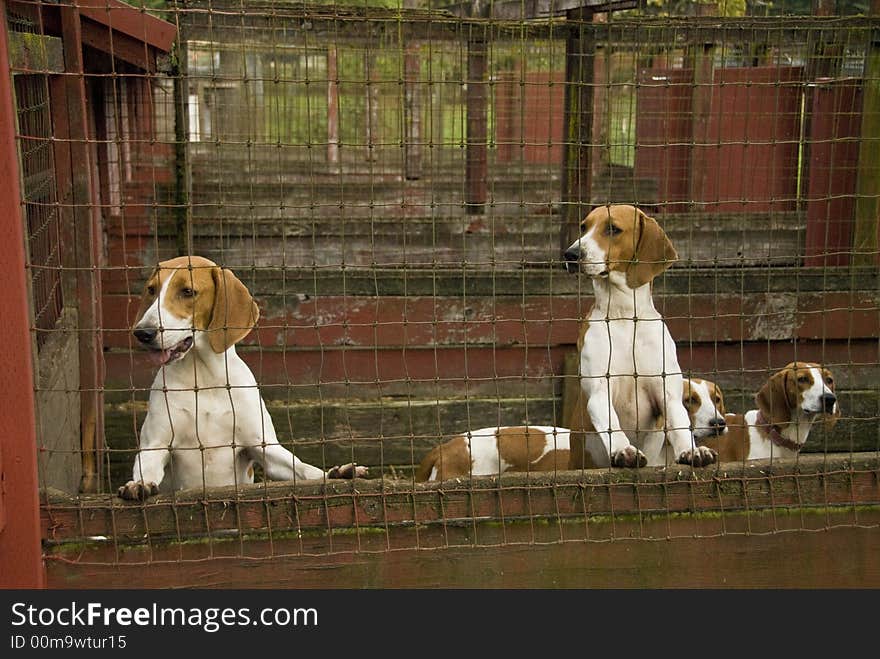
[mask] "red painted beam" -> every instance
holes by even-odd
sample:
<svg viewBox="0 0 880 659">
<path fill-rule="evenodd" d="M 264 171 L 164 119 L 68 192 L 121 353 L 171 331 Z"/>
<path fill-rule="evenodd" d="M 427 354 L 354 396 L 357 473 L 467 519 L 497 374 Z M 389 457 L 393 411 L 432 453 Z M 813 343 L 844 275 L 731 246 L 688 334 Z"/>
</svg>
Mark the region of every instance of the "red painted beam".
<svg viewBox="0 0 880 659">
<path fill-rule="evenodd" d="M 0 326 L 0 373 L 0 445 L 0 510 L 6 510 L 5 525 L 0 528 L 0 588 L 45 588 L 45 568 L 42 557 L 37 468 L 34 388 L 27 278 L 25 266 L 22 206 L 18 182 L 20 178 L 19 161 L 16 144 L 16 123 L 5 21 L 0 30 L 0 156 L 0 180 L 6 182 L 0 195 L 0 260 L 4 265 L 4 285 L 0 287 L 0 304 L 4 318 Z M 0 0 L 0 16 L 6 16 L 6 0 Z"/>
</svg>

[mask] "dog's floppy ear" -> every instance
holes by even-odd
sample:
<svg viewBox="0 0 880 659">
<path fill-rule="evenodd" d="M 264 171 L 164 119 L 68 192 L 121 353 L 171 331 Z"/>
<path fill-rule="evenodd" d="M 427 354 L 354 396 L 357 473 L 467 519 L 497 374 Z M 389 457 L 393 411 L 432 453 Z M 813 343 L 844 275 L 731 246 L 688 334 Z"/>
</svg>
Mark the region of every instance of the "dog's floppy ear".
<svg viewBox="0 0 880 659">
<path fill-rule="evenodd" d="M 763 417 L 772 425 L 782 425 L 790 423 L 792 406 L 788 392 L 788 379 L 795 376 L 793 367 L 786 367 L 772 376 L 757 393 L 756 400 Z"/>
<path fill-rule="evenodd" d="M 259 309 L 247 288 L 229 269 L 214 267 L 211 272 L 215 287 L 215 298 L 210 321 L 207 329 L 210 344 L 215 353 L 222 353 L 246 336 L 256 324 L 259 317 Z"/>
<path fill-rule="evenodd" d="M 658 275 L 667 269 L 679 257 L 671 241 L 654 218 L 648 216 L 639 209 L 635 209 L 638 215 L 639 232 L 633 261 L 628 268 L 626 273 L 627 285 L 634 289 L 650 282 Z"/>
</svg>

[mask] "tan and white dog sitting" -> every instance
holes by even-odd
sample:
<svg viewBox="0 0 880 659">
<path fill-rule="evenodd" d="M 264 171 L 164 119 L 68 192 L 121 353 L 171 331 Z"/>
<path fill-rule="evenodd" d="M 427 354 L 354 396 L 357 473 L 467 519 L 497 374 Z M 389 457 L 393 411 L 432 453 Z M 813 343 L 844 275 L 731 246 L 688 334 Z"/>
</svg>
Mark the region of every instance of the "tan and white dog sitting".
<svg viewBox="0 0 880 659">
<path fill-rule="evenodd" d="M 717 451 L 721 462 L 741 461 L 758 459 L 795 457 L 805 444 L 814 423 L 821 420 L 829 431 L 840 417 L 840 409 L 834 389 L 834 381 L 831 372 L 818 364 L 806 362 L 792 362 L 771 376 L 755 396 L 758 408 L 742 414 L 726 414 L 728 432 L 713 438 L 704 438 L 701 442 Z"/>
<path fill-rule="evenodd" d="M 667 464 L 664 442 L 668 440 L 676 462 L 698 466 L 714 463 L 716 456 L 712 449 L 695 445 L 683 400 L 683 381 L 675 344 L 661 315 L 653 304 L 652 281 L 677 259 L 677 253 L 668 237 L 656 221 L 634 206 L 613 205 L 596 208 L 580 224 L 581 235 L 563 254 L 569 272 L 582 272 L 592 278 L 595 302 L 579 333 L 580 379 L 579 397 L 566 424 L 572 431 L 570 468 L 575 469 L 594 466 L 634 467 Z M 600 448 L 594 455 L 588 448 L 597 440 Z"/>
<path fill-rule="evenodd" d="M 483 475 L 496 475 L 506 472 L 530 472 L 567 470 L 569 459 L 569 431 L 564 428 L 548 426 L 502 426 L 485 428 L 460 434 L 430 450 L 417 467 L 414 478 L 417 482 L 446 480 L 452 478 Z"/>
<path fill-rule="evenodd" d="M 160 263 L 146 283 L 132 333 L 160 367 L 151 388 L 148 411 L 142 427 L 131 480 L 117 491 L 124 499 L 143 499 L 162 490 L 253 483 L 255 463 L 261 465 L 268 480 L 282 480 L 363 477 L 367 468 L 349 464 L 326 471 L 302 462 L 278 442 L 274 427 L 251 370 L 236 352 L 235 345 L 254 328 L 260 312 L 247 287 L 229 270 L 199 256 L 183 256 Z"/>
<path fill-rule="evenodd" d="M 496 475 L 507 472 L 520 472 L 561 471 L 569 469 L 571 431 L 566 428 L 550 426 L 505 426 L 485 428 L 458 435 L 429 451 L 418 466 L 415 478 L 417 482 L 442 480 L 481 475 Z M 725 429 L 723 393 L 713 382 L 696 378 L 690 379 L 684 378 L 683 400 L 695 438 L 705 438 L 723 433 Z"/>
</svg>

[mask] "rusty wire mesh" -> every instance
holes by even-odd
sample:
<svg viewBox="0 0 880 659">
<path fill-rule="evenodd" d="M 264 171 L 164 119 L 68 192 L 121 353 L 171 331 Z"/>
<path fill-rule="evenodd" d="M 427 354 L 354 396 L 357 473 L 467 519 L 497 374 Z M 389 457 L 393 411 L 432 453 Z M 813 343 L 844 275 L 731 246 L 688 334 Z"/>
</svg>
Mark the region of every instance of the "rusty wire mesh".
<svg viewBox="0 0 880 659">
<path fill-rule="evenodd" d="M 432 548 L 751 534 L 877 524 L 860 506 L 876 499 L 878 435 L 877 276 L 877 86 L 876 19 L 792 17 L 680 18 L 631 12 L 523 20 L 463 17 L 445 9 L 401 10 L 222 0 L 197 0 L 167 5 L 154 13 L 178 30 L 174 52 L 157 53 L 127 30 L 122 7 L 108 4 L 106 42 L 84 42 L 82 71 L 58 70 L 36 58 L 14 67 L 31 276 L 47 542 L 62 562 L 111 564 Z M 433 486 L 414 482 L 414 467 L 431 448 L 470 428 L 562 425 L 578 383 L 577 332 L 593 301 L 589 281 L 565 272 L 561 255 L 589 208 L 608 203 L 635 204 L 657 218 L 675 245 L 680 260 L 654 283 L 653 296 L 676 341 L 683 374 L 713 380 L 723 389 L 728 411 L 752 410 L 755 393 L 771 374 L 793 360 L 816 362 L 833 371 L 843 417 L 831 432 L 817 428 L 794 463 L 680 467 L 467 476 Z M 236 349 L 253 371 L 281 442 L 302 460 L 325 470 L 350 461 L 370 467 L 368 480 L 315 483 L 270 482 L 257 473 L 257 484 L 162 493 L 159 498 L 130 504 L 112 496 L 130 477 L 155 370 L 130 333 L 143 285 L 157 262 L 185 253 L 203 255 L 234 271 L 255 297 L 262 313 L 258 326 Z M 89 155 L 86 197 L 55 194 L 53 151 Z M 59 124 L 58 80 L 80 84 L 85 94 L 84 138 L 50 131 Z M 8 29 L 61 40 L 55 5 L 21 2 Z M 65 246 L 84 213 L 97 221 L 92 256 Z M 62 315 L 91 294 L 100 303 L 96 314 Z M 89 359 L 100 375 L 94 388 L 80 370 Z M 89 427 L 81 396 L 99 406 Z M 86 447 L 81 436 L 90 428 L 97 440 Z"/>
</svg>

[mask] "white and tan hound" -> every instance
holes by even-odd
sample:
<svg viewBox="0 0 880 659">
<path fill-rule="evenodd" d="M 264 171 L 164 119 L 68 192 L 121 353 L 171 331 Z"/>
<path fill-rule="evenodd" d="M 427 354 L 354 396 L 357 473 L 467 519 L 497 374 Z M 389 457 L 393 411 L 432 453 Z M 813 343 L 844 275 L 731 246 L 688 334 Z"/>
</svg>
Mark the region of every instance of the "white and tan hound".
<svg viewBox="0 0 880 659">
<path fill-rule="evenodd" d="M 254 463 L 261 465 L 268 480 L 282 480 L 363 477 L 367 468 L 350 464 L 327 471 L 301 461 L 278 442 L 272 421 L 251 370 L 236 352 L 235 345 L 254 328 L 260 312 L 247 287 L 230 271 L 201 256 L 183 256 L 160 263 L 146 283 L 132 333 L 142 347 L 148 350 L 159 369 L 151 388 L 148 411 L 142 427 L 131 480 L 117 490 L 124 499 L 142 499 L 163 490 L 243 484 L 254 482 Z"/>
<path fill-rule="evenodd" d="M 691 423 L 691 429 L 695 440 L 699 440 L 720 435 L 726 432 L 726 422 L 725 418 L 726 410 L 723 393 L 719 386 L 710 380 L 691 378 L 683 378 L 683 403 L 688 413 Z"/>
<path fill-rule="evenodd" d="M 580 225 L 581 235 L 563 254 L 569 272 L 582 272 L 592 278 L 595 302 L 579 333 L 580 379 L 579 397 L 565 425 L 572 429 L 570 466 L 574 469 L 595 466 L 631 467 L 667 464 L 664 443 L 667 439 L 677 462 L 699 466 L 714 463 L 716 456 L 712 449 L 695 445 L 687 411 L 683 404 L 683 381 L 675 344 L 661 315 L 653 304 L 652 281 L 678 258 L 670 240 L 656 221 L 635 207 L 626 205 L 601 206 L 590 212 Z"/>
<path fill-rule="evenodd" d="M 417 467 L 415 477 L 416 482 L 446 480 L 452 478 L 486 475 L 496 475 L 507 472 L 539 472 L 567 470 L 569 461 L 569 431 L 564 428 L 549 426 L 502 426 L 485 428 L 460 434 L 430 450 Z"/>
<path fill-rule="evenodd" d="M 727 432 L 716 437 L 702 438 L 702 443 L 716 450 L 722 462 L 795 457 L 805 444 L 815 421 L 823 422 L 827 430 L 833 428 L 840 416 L 840 409 L 834 389 L 834 380 L 830 371 L 816 363 L 792 362 L 771 376 L 756 395 L 757 408 L 742 414 L 726 414 Z"/>
</svg>

